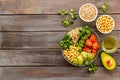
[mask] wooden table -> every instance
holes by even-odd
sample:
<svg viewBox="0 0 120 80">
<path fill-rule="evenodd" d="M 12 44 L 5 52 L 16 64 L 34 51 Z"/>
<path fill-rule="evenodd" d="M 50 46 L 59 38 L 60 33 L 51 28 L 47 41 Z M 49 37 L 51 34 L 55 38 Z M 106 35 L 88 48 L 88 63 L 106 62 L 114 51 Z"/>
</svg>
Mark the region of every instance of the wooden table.
<svg viewBox="0 0 120 80">
<path fill-rule="evenodd" d="M 105 1 L 103 0 L 0 0 L 0 42 L 1 46 L 0 51 L 0 80 L 120 80 L 120 49 L 116 52 L 113 55 L 117 61 L 117 65 L 116 69 L 112 71 L 106 71 L 102 65 L 99 56 L 95 61 L 95 62 L 99 67 L 97 71 L 93 74 L 89 74 L 87 71 L 87 67 L 74 67 L 70 65 L 70 64 L 66 62 L 61 54 L 59 43 L 63 36 L 67 31 L 80 26 L 84 25 L 88 25 L 97 32 L 101 40 L 105 37 L 109 35 L 114 36 L 119 42 L 120 44 L 120 0 L 105 0 L 109 2 L 109 9 L 106 14 L 110 15 L 114 18 L 116 23 L 115 28 L 110 34 L 104 35 L 100 33 L 96 30 L 95 23 L 95 21 L 91 23 L 86 23 L 82 21 L 78 18 L 75 22 L 75 24 L 68 27 L 64 27 L 60 25 L 61 20 L 64 18 L 57 14 L 58 10 L 64 9 L 68 10 L 72 7 L 75 8 L 76 14 L 78 14 L 78 11 L 81 5 L 88 2 L 92 3 L 98 7 L 99 6 L 103 5 Z M 101 10 L 99 10 L 99 16 L 103 14 Z"/>
</svg>

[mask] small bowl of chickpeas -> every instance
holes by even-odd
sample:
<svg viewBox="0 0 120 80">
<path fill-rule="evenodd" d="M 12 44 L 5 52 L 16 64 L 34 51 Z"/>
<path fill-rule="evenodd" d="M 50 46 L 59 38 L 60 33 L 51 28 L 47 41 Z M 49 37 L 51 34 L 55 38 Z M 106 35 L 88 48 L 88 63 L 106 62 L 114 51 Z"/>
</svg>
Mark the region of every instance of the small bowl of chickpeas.
<svg viewBox="0 0 120 80">
<path fill-rule="evenodd" d="M 96 26 L 98 30 L 99 31 L 104 34 L 108 34 L 109 33 L 114 29 L 115 23 L 114 19 L 109 15 L 102 15 L 97 19 L 96 24 Z"/>
</svg>

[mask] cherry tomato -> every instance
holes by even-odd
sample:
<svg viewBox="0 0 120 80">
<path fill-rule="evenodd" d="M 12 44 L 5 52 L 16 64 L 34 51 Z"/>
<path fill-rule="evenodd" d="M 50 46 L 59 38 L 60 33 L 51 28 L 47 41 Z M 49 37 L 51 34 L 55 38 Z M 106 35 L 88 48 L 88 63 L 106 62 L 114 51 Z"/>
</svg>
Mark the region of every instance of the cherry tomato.
<svg viewBox="0 0 120 80">
<path fill-rule="evenodd" d="M 95 49 L 93 49 L 91 50 L 94 55 L 95 56 L 96 56 L 96 52 L 97 53 Z"/>
<path fill-rule="evenodd" d="M 96 42 L 96 35 L 95 34 L 91 34 L 90 36 L 90 40 L 94 42 L 95 40 Z"/>
<path fill-rule="evenodd" d="M 86 45 L 83 49 L 83 51 L 85 51 L 91 53 L 91 49 Z"/>
<path fill-rule="evenodd" d="M 96 50 L 99 48 L 99 45 L 97 41 L 96 41 L 94 42 L 93 43 L 92 48 Z"/>
<path fill-rule="evenodd" d="M 89 39 L 86 40 L 86 45 L 90 47 L 92 46 L 92 41 Z"/>
</svg>

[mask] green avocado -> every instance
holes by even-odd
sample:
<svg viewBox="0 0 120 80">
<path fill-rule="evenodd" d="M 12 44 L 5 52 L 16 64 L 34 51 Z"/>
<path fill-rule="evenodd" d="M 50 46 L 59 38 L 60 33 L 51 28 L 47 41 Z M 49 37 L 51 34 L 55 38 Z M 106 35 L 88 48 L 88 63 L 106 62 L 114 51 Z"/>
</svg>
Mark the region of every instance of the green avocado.
<svg viewBox="0 0 120 80">
<path fill-rule="evenodd" d="M 72 63 L 75 65 L 78 65 L 78 61 L 77 58 L 74 58 Z"/>
<path fill-rule="evenodd" d="M 82 51 L 81 54 L 82 55 L 84 59 L 88 57 L 88 53 L 84 51 Z"/>
<path fill-rule="evenodd" d="M 108 70 L 114 70 L 116 67 L 116 61 L 113 56 L 112 56 L 109 54 L 105 52 L 102 52 L 101 55 L 100 55 L 103 66 Z"/>
<path fill-rule="evenodd" d="M 82 65 L 83 63 L 83 58 L 81 54 L 80 55 L 73 59 L 72 63 L 75 65 Z"/>
<path fill-rule="evenodd" d="M 79 66 L 80 65 L 84 64 L 83 63 L 83 59 L 82 55 L 79 55 L 77 58 Z"/>
</svg>

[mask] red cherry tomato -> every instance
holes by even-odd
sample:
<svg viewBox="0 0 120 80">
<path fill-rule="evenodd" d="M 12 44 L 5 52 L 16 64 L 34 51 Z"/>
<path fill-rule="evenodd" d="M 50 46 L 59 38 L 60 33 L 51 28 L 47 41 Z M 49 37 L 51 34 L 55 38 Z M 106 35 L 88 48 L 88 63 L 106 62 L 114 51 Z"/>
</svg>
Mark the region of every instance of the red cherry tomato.
<svg viewBox="0 0 120 80">
<path fill-rule="evenodd" d="M 89 39 L 86 40 L 86 45 L 90 47 L 92 46 L 92 41 Z"/>
<path fill-rule="evenodd" d="M 91 53 L 91 49 L 86 45 L 83 49 L 83 51 Z"/>
<path fill-rule="evenodd" d="M 97 51 L 93 49 L 91 50 L 94 55 L 95 57 L 97 53 Z"/>
<path fill-rule="evenodd" d="M 90 36 L 90 40 L 93 42 L 96 41 L 96 35 L 95 34 L 91 34 Z"/>
<path fill-rule="evenodd" d="M 99 48 L 99 45 L 97 41 L 96 41 L 94 42 L 93 43 L 92 48 L 96 50 Z"/>
</svg>

